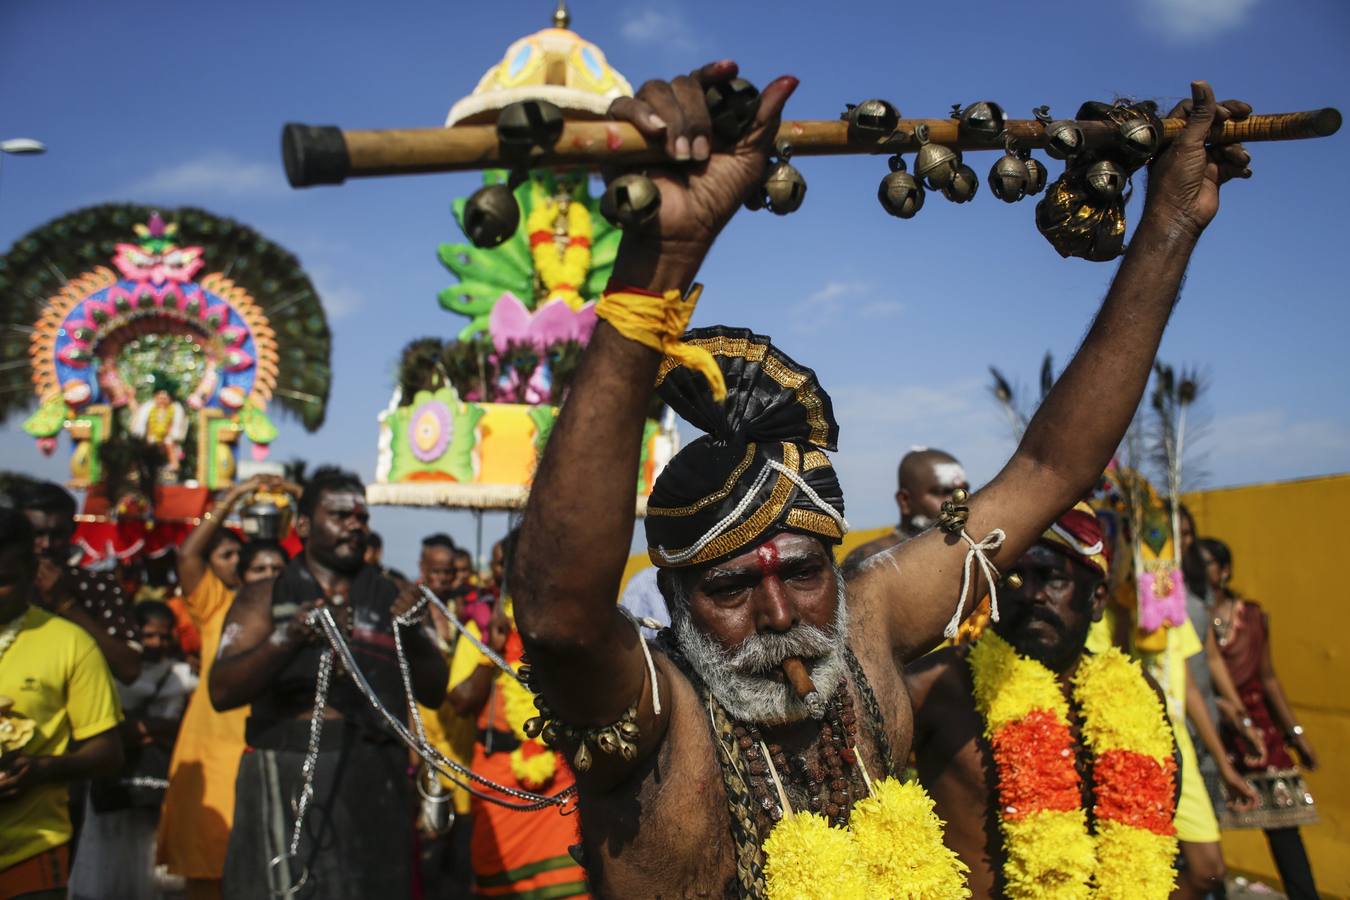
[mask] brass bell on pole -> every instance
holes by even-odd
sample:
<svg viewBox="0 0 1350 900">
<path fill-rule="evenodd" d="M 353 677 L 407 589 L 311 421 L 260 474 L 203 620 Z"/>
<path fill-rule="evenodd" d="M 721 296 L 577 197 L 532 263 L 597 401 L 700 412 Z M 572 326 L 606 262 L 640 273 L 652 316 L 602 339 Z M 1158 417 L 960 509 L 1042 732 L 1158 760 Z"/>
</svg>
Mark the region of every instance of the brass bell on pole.
<svg viewBox="0 0 1350 900">
<path fill-rule="evenodd" d="M 950 184 L 942 190 L 943 196 L 948 200 L 959 204 L 969 202 L 976 195 L 980 182 L 977 174 L 970 166 L 963 163 L 957 169 Z"/>
<path fill-rule="evenodd" d="M 878 199 L 882 206 L 890 215 L 909 220 L 922 208 L 925 197 L 924 190 L 918 179 L 906 171 L 904 160 L 898 155 L 891 158 L 889 163 L 892 170 L 881 182 L 878 189 Z"/>
<path fill-rule="evenodd" d="M 999 104 L 993 101 L 979 101 L 961 109 L 959 104 L 953 106 L 953 117 L 958 119 L 961 131 L 994 142 L 1005 129 L 1006 119 L 1004 112 Z"/>
<path fill-rule="evenodd" d="M 995 196 L 1007 203 L 1017 202 L 1027 196 L 1030 176 L 1026 163 L 1013 150 L 1010 141 L 1005 152 L 990 170 L 988 178 L 991 190 Z"/>
<path fill-rule="evenodd" d="M 1116 162 L 1109 160 L 1101 160 L 1090 165 L 1084 174 L 1084 182 L 1093 199 L 1103 202 L 1113 202 L 1123 195 L 1127 179 L 1125 171 Z"/>
<path fill-rule="evenodd" d="M 875 138 L 887 137 L 895 131 L 899 120 L 899 112 L 893 104 L 881 99 L 870 99 L 856 105 L 850 105 L 842 117 L 848 121 L 850 133 Z"/>
<path fill-rule="evenodd" d="M 786 215 L 798 210 L 805 198 L 807 187 L 803 174 L 784 158 L 770 165 L 763 184 L 764 207 L 777 215 Z"/>
<path fill-rule="evenodd" d="M 1085 139 L 1081 129 L 1074 120 L 1052 120 L 1049 114 L 1049 106 L 1043 105 L 1033 110 L 1033 115 L 1043 124 L 1047 142 L 1045 149 L 1048 155 L 1057 160 L 1065 160 L 1077 154 L 1084 148 Z"/>
<path fill-rule="evenodd" d="M 499 112 L 496 125 L 498 140 L 506 154 L 527 153 L 534 148 L 551 149 L 561 136 L 564 125 L 564 119 L 561 109 L 553 103 L 542 100 L 523 100 L 508 105 Z"/>
<path fill-rule="evenodd" d="M 1157 152 L 1160 144 L 1160 138 L 1157 128 L 1146 116 L 1139 114 L 1128 117 L 1119 127 L 1119 140 L 1127 154 L 1139 163 L 1145 162 Z"/>
<path fill-rule="evenodd" d="M 925 183 L 931 189 L 940 190 L 950 184 L 957 168 L 962 163 L 961 154 L 943 145 L 932 143 L 929 139 L 929 132 L 926 126 L 920 125 L 915 128 L 915 135 L 920 144 L 920 148 L 916 156 L 914 166 L 914 176 Z"/>
<path fill-rule="evenodd" d="M 725 145 L 734 144 L 748 129 L 753 122 L 758 110 L 759 92 L 751 83 L 741 78 L 734 78 L 727 82 L 710 85 L 704 92 L 714 136 Z"/>
<path fill-rule="evenodd" d="M 1048 179 L 1048 172 L 1045 166 L 1033 157 L 1029 151 L 1024 151 L 1020 156 L 1027 170 L 1028 180 L 1026 191 L 1026 196 L 1033 196 L 1039 194 L 1046 186 Z"/>
<path fill-rule="evenodd" d="M 649 177 L 643 174 L 630 173 L 618 176 L 610 182 L 601 198 L 600 211 L 609 222 L 619 228 L 633 228 L 642 226 L 653 219 L 658 213 L 661 203 L 660 191 Z"/>
<path fill-rule="evenodd" d="M 481 187 L 471 195 L 463 208 L 462 223 L 464 232 L 475 247 L 488 249 L 498 246 L 514 235 L 520 224 L 520 210 L 512 190 L 505 184 L 494 184 Z"/>
</svg>

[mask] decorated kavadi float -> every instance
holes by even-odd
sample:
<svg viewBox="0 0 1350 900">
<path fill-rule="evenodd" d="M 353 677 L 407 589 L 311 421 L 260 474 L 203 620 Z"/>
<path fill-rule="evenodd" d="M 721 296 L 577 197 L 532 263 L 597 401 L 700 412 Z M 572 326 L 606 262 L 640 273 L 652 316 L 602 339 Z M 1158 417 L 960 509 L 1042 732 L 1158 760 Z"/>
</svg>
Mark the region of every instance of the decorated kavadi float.
<svg viewBox="0 0 1350 900">
<path fill-rule="evenodd" d="M 453 202 L 454 218 L 470 241 L 439 245 L 439 260 L 458 282 L 439 292 L 440 306 L 466 320 L 454 339 L 423 338 L 410 343 L 403 352 L 396 391 L 381 418 L 376 482 L 368 490 L 370 502 L 505 511 L 523 506 L 538 461 L 584 348 L 597 322 L 594 306 L 610 275 L 621 235 L 601 214 L 587 168 L 517 169 L 512 173 L 495 169 L 484 174 L 484 189 Z M 566 11 L 560 9 L 553 26 L 513 42 L 500 63 L 489 69 L 472 94 L 452 105 L 446 126 L 496 121 L 503 109 L 524 99 L 545 100 L 557 106 L 568 121 L 600 120 L 613 99 L 633 93 L 628 82 L 609 66 L 602 51 L 570 30 Z M 644 438 L 638 481 L 640 498 L 649 494 L 657 473 L 678 448 L 672 415 L 654 401 Z M 494 196 L 519 205 L 519 221 L 491 247 L 478 246 Z"/>
<path fill-rule="evenodd" d="M 139 520 L 141 536 L 153 519 L 189 519 L 203 508 L 209 492 L 232 483 L 245 448 L 254 461 L 265 458 L 278 434 L 273 419 L 279 409 L 290 413 L 312 432 L 323 423 L 330 385 L 330 332 L 318 295 L 294 256 L 248 227 L 199 209 L 155 209 L 138 205 L 112 204 L 81 209 L 54 220 L 20 238 L 0 261 L 0 421 L 35 407 L 22 426 L 43 453 L 53 454 L 64 437 L 71 445 L 69 486 L 89 490 L 82 531 L 102 520 Z M 119 549 L 124 542 L 102 537 L 89 545 L 95 558 L 107 542 Z"/>
</svg>

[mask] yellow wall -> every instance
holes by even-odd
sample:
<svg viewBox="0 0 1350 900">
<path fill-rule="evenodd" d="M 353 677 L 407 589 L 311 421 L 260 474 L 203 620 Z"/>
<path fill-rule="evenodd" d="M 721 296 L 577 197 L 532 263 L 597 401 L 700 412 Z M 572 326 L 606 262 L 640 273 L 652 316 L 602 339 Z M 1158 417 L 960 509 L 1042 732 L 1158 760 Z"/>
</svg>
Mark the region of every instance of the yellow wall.
<svg viewBox="0 0 1350 900">
<path fill-rule="evenodd" d="M 1273 662 L 1293 708 L 1319 756 L 1321 768 L 1307 777 L 1322 823 L 1302 829 L 1318 885 L 1324 895 L 1350 896 L 1350 782 L 1341 753 L 1350 745 L 1350 703 L 1345 690 L 1350 681 L 1350 625 L 1346 617 L 1347 588 L 1344 567 L 1350 551 L 1343 543 L 1350 509 L 1350 474 L 1322 478 L 1199 492 L 1185 499 L 1196 519 L 1200 535 L 1220 538 L 1230 547 L 1234 558 L 1234 585 L 1242 594 L 1258 601 L 1270 615 Z M 1235 869 L 1275 878 L 1275 869 L 1260 831 L 1236 831 L 1225 833 L 1223 841 L 1227 863 Z"/>
<path fill-rule="evenodd" d="M 1350 703 L 1345 686 L 1350 685 L 1350 596 L 1344 569 L 1350 550 L 1344 543 L 1350 511 L 1350 474 L 1313 479 L 1198 492 L 1185 496 L 1201 535 L 1220 538 L 1231 548 L 1235 564 L 1234 585 L 1245 595 L 1259 601 L 1270 614 L 1273 661 L 1289 699 L 1320 757 L 1322 769 L 1307 776 L 1322 823 L 1302 829 L 1320 891 L 1325 897 L 1350 896 L 1350 775 L 1340 754 L 1350 745 Z M 1262 832 L 1232 831 L 1223 836 L 1226 861 L 1234 870 L 1278 881 Z M 890 526 L 850 532 L 837 556 L 842 560 L 849 550 L 888 531 Z M 650 563 L 642 553 L 631 559 L 624 580 Z"/>
</svg>

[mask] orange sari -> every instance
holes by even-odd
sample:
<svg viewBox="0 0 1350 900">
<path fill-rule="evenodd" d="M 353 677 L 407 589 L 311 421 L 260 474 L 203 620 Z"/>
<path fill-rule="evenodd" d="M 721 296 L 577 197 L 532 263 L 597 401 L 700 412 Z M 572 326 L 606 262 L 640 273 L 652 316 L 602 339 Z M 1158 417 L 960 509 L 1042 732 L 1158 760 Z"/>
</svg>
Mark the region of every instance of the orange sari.
<svg viewBox="0 0 1350 900">
<path fill-rule="evenodd" d="M 248 707 L 221 713 L 212 708 L 208 691 L 209 677 L 217 652 L 224 620 L 235 595 L 209 568 L 185 603 L 201 635 L 202 647 L 200 681 L 187 705 L 170 764 L 169 781 L 159 825 L 157 858 L 173 873 L 192 879 L 221 879 L 235 806 L 235 782 L 244 746 L 244 726 L 249 713 Z"/>
<path fill-rule="evenodd" d="M 572 857 L 568 848 L 580 840 L 576 816 L 563 816 L 555 806 L 523 814 L 473 796 L 472 809 L 471 859 L 475 877 L 475 896 L 482 898 L 517 898 L 532 897 L 561 898 L 589 896 L 583 870 Z M 510 752 L 487 753 L 481 741 L 475 740 L 472 767 L 475 772 L 501 785 L 552 795 L 571 785 L 575 779 L 564 758 L 535 741 L 523 740 L 520 752 L 526 760 L 546 752 L 557 758 L 552 777 L 543 786 L 521 784 Z M 523 737 L 524 718 L 535 711 L 504 700 L 504 692 L 517 689 L 503 685 L 508 676 L 498 671 L 490 697 L 476 722 L 480 731 L 490 729 Z M 456 649 L 452 687 L 465 680 L 485 657 L 461 636 Z M 514 668 L 519 665 L 523 650 L 519 634 L 512 628 L 503 655 Z M 495 793 L 479 783 L 476 788 Z M 476 623 L 467 626 L 477 634 Z"/>
</svg>

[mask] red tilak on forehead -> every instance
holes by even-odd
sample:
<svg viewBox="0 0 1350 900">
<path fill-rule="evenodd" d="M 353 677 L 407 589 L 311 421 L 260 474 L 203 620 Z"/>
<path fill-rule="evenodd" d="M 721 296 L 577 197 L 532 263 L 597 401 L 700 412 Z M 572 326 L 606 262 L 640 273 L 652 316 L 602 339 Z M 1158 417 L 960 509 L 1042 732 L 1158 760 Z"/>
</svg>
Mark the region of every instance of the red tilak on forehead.
<svg viewBox="0 0 1350 900">
<path fill-rule="evenodd" d="M 756 551 L 756 557 L 762 577 L 773 577 L 778 574 L 780 566 L 780 555 L 773 539 L 766 542 L 758 547 Z"/>
</svg>

